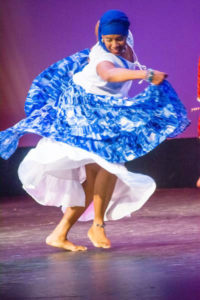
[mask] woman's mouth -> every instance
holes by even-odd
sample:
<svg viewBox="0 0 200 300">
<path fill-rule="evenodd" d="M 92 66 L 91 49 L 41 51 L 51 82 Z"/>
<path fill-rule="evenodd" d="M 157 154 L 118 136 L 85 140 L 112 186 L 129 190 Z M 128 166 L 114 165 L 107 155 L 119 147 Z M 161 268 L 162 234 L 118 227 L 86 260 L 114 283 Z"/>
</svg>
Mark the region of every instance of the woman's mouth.
<svg viewBox="0 0 200 300">
<path fill-rule="evenodd" d="M 115 54 L 120 54 L 121 53 L 120 49 L 111 49 L 111 52 Z"/>
</svg>

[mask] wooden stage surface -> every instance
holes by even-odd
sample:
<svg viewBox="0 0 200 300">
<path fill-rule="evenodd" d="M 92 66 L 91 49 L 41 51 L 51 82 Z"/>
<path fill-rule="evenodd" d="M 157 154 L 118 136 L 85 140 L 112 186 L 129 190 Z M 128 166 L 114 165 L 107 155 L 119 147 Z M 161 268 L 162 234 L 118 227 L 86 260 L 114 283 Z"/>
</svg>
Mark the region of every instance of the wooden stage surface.
<svg viewBox="0 0 200 300">
<path fill-rule="evenodd" d="M 62 214 L 59 208 L 45 207 L 38 204 L 28 196 L 24 196 L 5 198 L 0 198 L 1 213 L 0 236 L 0 299 L 4 300 L 11 299 L 70 299 L 81 300 L 85 299 L 98 300 L 128 300 L 200 300 L 200 189 L 188 188 L 184 189 L 159 189 L 142 208 L 131 216 L 133 217 L 117 221 L 107 222 L 106 231 L 112 242 L 112 249 L 99 249 L 93 247 L 87 237 L 87 230 L 92 222 L 76 223 L 70 234 L 70 241 L 88 246 L 88 252 L 69 252 L 48 246 L 44 243 L 45 238 L 54 227 L 60 218 Z"/>
</svg>

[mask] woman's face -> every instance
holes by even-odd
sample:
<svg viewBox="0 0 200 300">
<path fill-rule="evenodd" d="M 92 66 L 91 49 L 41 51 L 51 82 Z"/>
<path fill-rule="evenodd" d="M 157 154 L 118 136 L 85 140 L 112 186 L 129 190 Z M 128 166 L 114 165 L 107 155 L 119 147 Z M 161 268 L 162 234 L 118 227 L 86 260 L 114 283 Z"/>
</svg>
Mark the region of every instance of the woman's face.
<svg viewBox="0 0 200 300">
<path fill-rule="evenodd" d="M 105 45 L 108 51 L 112 53 L 112 54 L 119 55 L 123 55 L 121 54 L 125 51 L 126 43 L 126 37 L 121 35 L 113 34 L 111 35 L 102 35 L 103 42 Z"/>
</svg>

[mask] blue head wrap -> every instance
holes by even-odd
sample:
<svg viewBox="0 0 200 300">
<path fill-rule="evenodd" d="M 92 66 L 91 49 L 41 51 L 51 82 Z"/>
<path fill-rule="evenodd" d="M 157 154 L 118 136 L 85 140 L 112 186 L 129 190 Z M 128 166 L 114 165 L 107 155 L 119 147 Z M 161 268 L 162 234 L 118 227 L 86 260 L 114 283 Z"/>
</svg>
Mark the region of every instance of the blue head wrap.
<svg viewBox="0 0 200 300">
<path fill-rule="evenodd" d="M 102 41 L 102 35 L 108 35 L 117 34 L 121 35 L 126 36 L 128 35 L 128 31 L 130 23 L 126 14 L 118 10 L 108 10 L 101 18 L 99 24 L 98 35 L 98 39 L 101 46 L 106 50 L 107 50 L 103 42 Z"/>
</svg>

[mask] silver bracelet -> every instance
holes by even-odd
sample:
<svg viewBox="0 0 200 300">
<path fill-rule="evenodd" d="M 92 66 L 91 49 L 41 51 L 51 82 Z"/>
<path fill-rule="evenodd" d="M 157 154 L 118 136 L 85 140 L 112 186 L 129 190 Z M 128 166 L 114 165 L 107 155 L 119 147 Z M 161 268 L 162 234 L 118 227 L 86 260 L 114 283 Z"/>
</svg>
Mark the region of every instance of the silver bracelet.
<svg viewBox="0 0 200 300">
<path fill-rule="evenodd" d="M 151 83 L 153 79 L 154 75 L 154 70 L 152 69 L 148 69 L 145 71 L 147 71 L 146 75 L 146 79 L 145 80 Z"/>
</svg>

